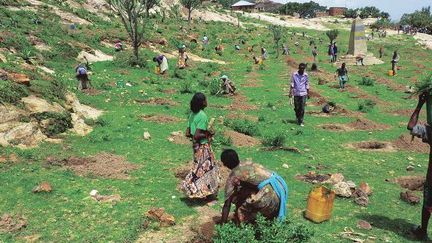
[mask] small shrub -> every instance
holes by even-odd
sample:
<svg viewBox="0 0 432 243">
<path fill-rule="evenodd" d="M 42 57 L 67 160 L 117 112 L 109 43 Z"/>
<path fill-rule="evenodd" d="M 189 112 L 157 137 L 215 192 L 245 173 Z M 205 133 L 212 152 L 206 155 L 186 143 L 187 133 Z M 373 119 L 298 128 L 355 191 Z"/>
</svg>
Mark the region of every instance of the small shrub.
<svg viewBox="0 0 432 243">
<path fill-rule="evenodd" d="M 72 119 L 70 113 L 66 112 L 61 113 L 51 112 L 44 112 L 40 113 L 36 113 L 32 115 L 37 121 L 44 124 L 42 127 L 42 132 L 49 137 L 62 133 L 73 127 L 72 123 Z"/>
<path fill-rule="evenodd" d="M 242 224 L 237 227 L 234 223 L 229 223 L 222 225 L 218 225 L 216 228 L 216 235 L 213 240 L 218 243 L 227 242 L 250 242 L 254 243 L 261 242 L 307 242 L 315 234 L 312 230 L 304 225 L 287 220 L 281 222 L 276 220 L 271 221 L 267 220 L 262 216 L 258 215 L 255 225 L 249 224 Z"/>
<path fill-rule="evenodd" d="M 418 94 L 425 92 L 431 93 L 432 89 L 432 73 L 428 75 L 421 78 L 415 85 L 415 89 Z"/>
<path fill-rule="evenodd" d="M 252 66 L 247 66 L 246 68 L 246 72 L 250 73 L 251 71 L 252 73 Z"/>
<path fill-rule="evenodd" d="M 260 122 L 264 122 L 265 120 L 265 116 L 264 115 L 260 115 L 258 118 L 259 123 Z"/>
<path fill-rule="evenodd" d="M 360 102 L 359 102 L 358 106 L 358 110 L 365 113 L 369 112 L 373 109 L 376 104 L 374 101 L 367 99 L 369 100 L 364 100 Z"/>
<path fill-rule="evenodd" d="M 216 135 L 216 143 L 218 143 L 225 146 L 231 146 L 233 142 L 231 138 L 232 137 L 227 137 L 223 135 L 223 133 L 220 133 L 222 134 L 217 133 L 218 134 L 220 135 Z"/>
<path fill-rule="evenodd" d="M 210 81 L 208 87 L 209 91 L 211 95 L 218 95 L 222 92 L 220 92 L 221 88 L 220 81 L 218 79 L 214 79 Z"/>
<path fill-rule="evenodd" d="M 224 125 L 227 126 L 240 133 L 242 133 L 246 135 L 254 136 L 259 135 L 259 131 L 258 127 L 256 123 L 252 121 L 244 119 L 228 119 L 224 121 Z"/>
<path fill-rule="evenodd" d="M 363 77 L 358 83 L 360 84 L 358 85 L 370 86 L 374 86 L 375 82 L 375 80 L 371 78 L 367 77 Z"/>
<path fill-rule="evenodd" d="M 209 86 L 209 81 L 208 81 L 204 79 L 199 79 L 198 82 L 199 85 L 206 88 Z"/>
<path fill-rule="evenodd" d="M 183 73 L 181 69 L 177 68 L 174 70 L 173 77 L 176 78 L 181 79 L 185 79 L 185 75 L 184 71 Z"/>
<path fill-rule="evenodd" d="M 284 146 L 284 145 L 286 138 L 284 135 L 279 134 L 277 135 L 269 136 L 265 138 L 262 142 L 263 145 L 269 147 L 280 147 Z"/>
<path fill-rule="evenodd" d="M 180 93 L 184 94 L 189 93 L 193 93 L 192 82 L 190 81 L 185 81 L 181 83 L 180 89 Z"/>
<path fill-rule="evenodd" d="M 19 85 L 11 81 L 5 80 L 7 81 L 1 81 L 0 84 L 0 103 L 5 103 L 16 104 L 20 101 L 22 97 L 25 97 L 29 95 L 29 92 L 27 88 L 21 85 Z"/>
</svg>

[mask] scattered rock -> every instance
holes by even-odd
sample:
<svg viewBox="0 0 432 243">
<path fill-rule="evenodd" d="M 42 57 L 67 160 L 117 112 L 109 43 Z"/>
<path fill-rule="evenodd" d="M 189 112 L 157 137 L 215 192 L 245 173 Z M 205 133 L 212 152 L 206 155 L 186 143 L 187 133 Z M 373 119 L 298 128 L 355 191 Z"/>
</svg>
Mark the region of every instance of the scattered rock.
<svg viewBox="0 0 432 243">
<path fill-rule="evenodd" d="M 9 233 L 16 232 L 27 226 L 27 221 L 23 217 L 18 215 L 14 216 L 13 216 L 9 214 L 3 214 L 1 218 L 0 219 L 0 232 L 5 233 Z"/>
<path fill-rule="evenodd" d="M 372 190 L 369 186 L 368 183 L 364 182 L 361 182 L 359 186 L 359 190 L 360 189 L 368 195 L 368 196 L 372 194 Z"/>
<path fill-rule="evenodd" d="M 337 184 L 344 181 L 344 176 L 340 173 L 334 173 L 336 174 L 331 174 L 330 178 L 326 181 L 323 183 L 329 183 L 333 185 Z"/>
<path fill-rule="evenodd" d="M 0 133 L 0 145 L 5 147 L 10 145 L 19 147 L 20 148 L 32 148 L 38 146 L 39 143 L 43 141 L 47 138 L 41 131 L 36 123 L 19 123 L 10 130 L 4 133 Z"/>
<path fill-rule="evenodd" d="M 32 189 L 32 191 L 33 193 L 48 192 L 48 193 L 52 191 L 52 187 L 49 182 L 44 181 L 46 182 L 43 182 L 38 185 Z"/>
<path fill-rule="evenodd" d="M 349 189 L 354 189 L 355 191 L 356 185 L 353 181 L 346 181 L 346 184 L 351 188 Z"/>
<path fill-rule="evenodd" d="M 283 168 L 288 169 L 290 168 L 288 164 L 284 163 L 282 166 Z"/>
<path fill-rule="evenodd" d="M 103 113 L 104 112 L 89 106 L 81 104 L 78 99 L 74 93 L 68 92 L 65 96 L 66 103 L 65 106 L 68 109 L 73 111 L 79 118 L 84 119 L 91 119 L 95 120 L 100 117 Z"/>
<path fill-rule="evenodd" d="M 371 230 L 372 228 L 372 226 L 368 221 L 364 220 L 359 220 L 357 223 L 357 228 L 367 230 Z"/>
<path fill-rule="evenodd" d="M 367 193 L 360 189 L 356 189 L 352 195 L 354 198 L 354 202 L 359 205 L 365 207 L 367 207 L 369 202 Z"/>
<path fill-rule="evenodd" d="M 108 55 L 104 53 L 99 50 L 91 50 L 92 53 L 84 51 L 81 51 L 77 57 L 76 60 L 83 62 L 87 59 L 90 62 L 109 61 L 111 61 L 113 60 L 113 56 Z M 93 53 L 95 54 L 92 54 Z"/>
<path fill-rule="evenodd" d="M 92 190 L 90 193 L 91 198 L 95 200 L 96 201 L 104 203 L 110 203 L 115 204 L 121 200 L 121 196 L 119 194 L 109 195 L 100 195 L 97 190 Z"/>
<path fill-rule="evenodd" d="M 170 137 L 166 138 L 171 142 L 177 144 L 186 145 L 190 145 L 191 143 L 191 141 L 184 135 L 182 131 L 174 131 L 176 132 L 171 132 Z"/>
<path fill-rule="evenodd" d="M 336 184 L 335 184 L 333 188 L 337 196 L 344 197 L 348 198 L 351 197 L 352 193 L 349 185 L 345 182 L 340 182 Z"/>
<path fill-rule="evenodd" d="M 401 194 L 400 195 L 401 200 L 414 205 L 419 203 L 420 201 L 420 197 L 418 196 L 413 192 L 409 190 L 408 190 L 404 192 L 399 193 Z"/>
<path fill-rule="evenodd" d="M 8 75 L 8 79 L 14 81 L 16 83 L 23 85 L 30 86 L 30 79 L 26 74 L 14 73 L 9 73 Z"/>
<path fill-rule="evenodd" d="M 413 171 L 415 167 L 411 165 L 408 165 L 406 168 L 407 171 Z"/>
<path fill-rule="evenodd" d="M 147 140 L 151 139 L 151 136 L 149 132 L 144 132 L 143 137 L 146 141 Z"/>
<path fill-rule="evenodd" d="M 164 208 L 152 208 L 146 213 L 146 217 L 149 219 L 158 221 L 160 223 L 160 227 L 166 227 L 170 226 L 175 225 L 175 217 L 165 212 Z"/>
</svg>

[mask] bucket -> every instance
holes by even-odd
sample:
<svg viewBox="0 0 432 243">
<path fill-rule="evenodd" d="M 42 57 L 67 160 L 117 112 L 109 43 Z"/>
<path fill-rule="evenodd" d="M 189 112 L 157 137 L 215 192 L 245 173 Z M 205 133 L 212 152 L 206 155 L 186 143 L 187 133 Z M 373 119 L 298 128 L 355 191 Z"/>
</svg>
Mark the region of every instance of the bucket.
<svg viewBox="0 0 432 243">
<path fill-rule="evenodd" d="M 388 73 L 389 76 L 393 76 L 393 70 L 389 70 Z"/>
<path fill-rule="evenodd" d="M 333 207 L 335 196 L 335 192 L 323 186 L 313 188 L 309 194 L 308 199 L 305 215 L 306 218 L 316 223 L 319 223 L 330 219 Z"/>
<path fill-rule="evenodd" d="M 160 74 L 161 69 L 159 68 L 161 67 L 156 66 L 155 69 L 155 74 Z"/>
</svg>

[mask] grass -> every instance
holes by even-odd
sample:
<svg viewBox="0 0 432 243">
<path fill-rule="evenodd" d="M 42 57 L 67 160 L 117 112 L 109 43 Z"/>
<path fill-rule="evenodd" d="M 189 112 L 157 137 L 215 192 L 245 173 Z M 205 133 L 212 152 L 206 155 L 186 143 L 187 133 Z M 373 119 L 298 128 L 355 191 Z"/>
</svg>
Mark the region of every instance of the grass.
<svg viewBox="0 0 432 243">
<path fill-rule="evenodd" d="M 427 166 L 428 154 L 403 151 L 386 153 L 376 152 L 363 152 L 347 148 L 344 144 L 368 140 L 393 141 L 406 132 L 404 125 L 409 119 L 405 116 L 395 116 L 387 111 L 411 109 L 417 104 L 415 99 L 406 99 L 402 91 L 391 90 L 377 79 L 374 86 L 363 86 L 353 82 L 348 84 L 358 87 L 366 95 L 382 100 L 371 110 L 361 116 L 377 123 L 387 124 L 391 128 L 378 131 L 354 131 L 339 133 L 324 130 L 316 126 L 326 123 L 351 123 L 355 118 L 344 116 L 319 117 L 306 114 L 304 128 L 281 121 L 294 118 L 294 112 L 286 97 L 288 73 L 294 70 L 287 67 L 284 58 L 274 60 L 273 54 L 263 70 L 252 64 L 250 56 L 245 47 L 237 54 L 229 54 L 229 49 L 240 36 L 248 36 L 247 45 L 271 43 L 270 33 L 266 29 L 254 26 L 245 30 L 224 23 L 210 24 L 193 24 L 186 33 L 178 32 L 178 25 L 187 26 L 185 22 L 166 18 L 165 24 L 158 24 L 163 34 L 155 32 L 148 39 L 164 37 L 169 41 L 169 45 L 160 49 L 168 51 L 175 50 L 171 40 L 187 40 L 187 35 L 193 33 L 203 36 L 206 32 L 211 39 L 209 51 L 217 44 L 216 37 L 221 38 L 226 48 L 223 56 L 196 48 L 191 52 L 207 58 L 227 61 L 229 65 L 193 62 L 187 70 L 174 69 L 175 59 L 169 59 L 170 68 L 167 76 L 161 77 L 153 73 L 153 63 L 149 61 L 141 69 L 127 66 L 127 52 L 117 53 L 99 43 L 100 39 L 112 40 L 116 38 L 127 39 L 117 22 L 104 22 L 85 12 L 79 13 L 99 21 L 93 26 L 82 26 L 73 32 L 60 25 L 61 19 L 47 10 L 39 11 L 41 23 L 36 25 L 29 21 L 35 16 L 31 11 L 0 11 L 1 24 L 6 28 L 6 42 L 0 43 L 0 47 L 14 47 L 18 52 L 30 49 L 43 65 L 55 70 L 58 78 L 72 92 L 76 84 L 73 69 L 79 49 L 71 47 L 66 43 L 79 42 L 120 58 L 113 62 L 93 63 L 91 81 L 103 93 L 93 96 L 76 92 L 81 102 L 106 111 L 100 120 L 85 123 L 97 124 L 91 134 L 81 137 L 69 134 L 61 145 L 45 143 L 34 149 L 1 148 L 0 155 L 15 153 L 20 158 L 18 163 L 0 163 L 0 214 L 8 213 L 25 215 L 29 225 L 21 232 L 0 234 L 0 241 L 9 242 L 22 241 L 25 236 L 39 235 L 42 241 L 101 241 L 130 242 L 138 238 L 143 232 L 142 226 L 145 212 L 151 207 L 163 207 L 181 223 L 187 217 L 197 212 L 182 199 L 182 194 L 175 189 L 179 181 L 172 171 L 191 159 L 192 153 L 189 145 L 177 145 L 166 141 L 171 132 L 185 129 L 185 121 L 173 123 L 155 123 L 138 119 L 139 115 L 153 113 L 173 116 L 186 120 L 186 114 L 192 94 L 177 92 L 171 95 L 163 91 L 172 89 L 179 92 L 184 82 L 190 82 L 194 90 L 207 94 L 209 106 L 205 112 L 211 117 L 224 117 L 231 113 L 258 117 L 259 123 L 236 118 L 221 126 L 263 138 L 277 135 L 286 137 L 286 143 L 305 151 L 300 154 L 277 150 L 269 152 L 253 147 L 237 148 L 241 159 L 251 158 L 284 177 L 290 189 L 287 212 L 289 219 L 306 225 L 315 232 L 310 242 L 343 241 L 336 236 L 348 226 L 364 234 L 376 236 L 381 241 L 407 242 L 406 232 L 411 225 L 419 223 L 421 205 L 412 206 L 399 201 L 400 187 L 384 180 L 406 175 L 407 156 L 419 165 L 412 174 L 425 175 Z M 295 174 L 305 174 L 310 170 L 307 165 L 319 163 L 328 167 L 318 173 L 341 173 L 349 180 L 356 182 L 367 181 L 374 191 L 367 208 L 362 208 L 345 199 L 336 199 L 332 220 L 320 224 L 313 224 L 302 217 L 306 204 L 306 198 L 313 185 L 295 180 Z M 360 81 L 364 73 L 383 76 L 396 84 L 405 85 L 411 77 L 418 77 L 418 64 L 432 66 L 432 52 L 416 46 L 411 37 L 391 36 L 368 42 L 368 48 L 373 52 L 383 45 L 388 59 L 392 50 L 397 46 L 401 56 L 400 64 L 403 68 L 396 77 L 385 77 L 390 64 L 350 68 L 350 79 Z M 143 167 L 131 172 L 131 180 L 117 180 L 94 177 L 81 177 L 59 167 L 46 166 L 47 156 L 90 156 L 101 152 L 108 152 L 124 156 L 131 162 Z M 211 95 L 211 81 L 207 88 L 198 81 L 217 79 L 219 72 L 227 73 L 250 103 L 256 106 L 257 110 L 220 109 L 233 103 L 231 98 Z M 334 82 L 317 86 L 318 77 L 310 72 L 311 88 L 348 111 L 357 112 L 359 108 L 358 101 L 351 92 L 338 92 Z M 32 87 L 40 96 L 49 97 L 46 79 L 36 72 L 29 72 L 14 63 L 23 61 L 8 53 L 9 63 L 0 63 L 0 68 L 30 74 L 35 81 Z M 304 50 L 290 45 L 292 57 L 299 62 L 309 59 L 308 39 L 291 35 L 285 30 L 281 43 L 298 41 Z M 9 87 L 14 84 L 1 81 L 2 102 L 14 103 L 27 94 L 27 88 Z M 114 206 L 95 202 L 89 198 L 89 191 L 96 189 L 103 194 L 121 194 L 122 200 Z M 27 40 L 28 33 L 32 33 L 52 47 L 51 51 L 37 51 Z M 133 101 L 151 98 L 171 99 L 179 105 L 161 106 L 140 104 Z M 51 194 L 32 194 L 30 189 L 43 180 L 47 180 L 54 186 Z M 326 53 L 327 39 L 324 32 L 305 30 L 307 35 L 324 39 L 323 44 L 318 44 L 319 53 Z M 348 32 L 341 30 L 337 39 L 341 54 L 348 45 Z M 357 230 L 356 225 L 361 218 L 373 223 L 372 231 Z M 214 144 L 217 159 L 222 148 L 233 143 L 221 136 L 220 145 Z M 246 86 L 255 73 L 259 73 L 260 87 Z M 320 70 L 334 73 L 335 67 L 325 62 L 319 62 Z M 120 80 L 133 83 L 132 87 L 120 88 L 110 85 Z M 142 58 L 149 60 L 156 54 L 147 49 L 142 49 Z M 141 134 L 147 130 L 152 136 L 152 140 L 144 141 Z M 220 204 L 224 198 L 221 191 L 215 210 L 221 210 Z M 308 106 L 306 111 L 319 111 L 321 106 Z M 288 31 L 300 33 L 304 30 L 292 28 Z M 268 109 L 267 104 L 275 105 L 277 110 Z M 273 46 L 266 46 L 271 55 Z M 283 168 L 282 164 L 288 164 L 290 169 Z M 13 98 L 2 99 L 8 95 Z M 280 140 L 270 139 L 272 143 Z"/>
</svg>

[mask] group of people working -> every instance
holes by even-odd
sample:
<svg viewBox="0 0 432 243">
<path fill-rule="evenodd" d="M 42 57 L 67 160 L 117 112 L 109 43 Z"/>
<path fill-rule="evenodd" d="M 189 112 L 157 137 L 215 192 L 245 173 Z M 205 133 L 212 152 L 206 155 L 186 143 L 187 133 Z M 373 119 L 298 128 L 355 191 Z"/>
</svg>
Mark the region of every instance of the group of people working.
<svg viewBox="0 0 432 243">
<path fill-rule="evenodd" d="M 283 220 L 286 214 L 286 205 L 288 197 L 288 188 L 282 177 L 275 173 L 256 163 L 240 161 L 239 157 L 236 151 L 231 149 L 226 149 L 221 154 L 220 158 L 224 166 L 231 170 L 231 172 L 225 184 L 225 200 L 222 212 L 221 224 L 227 222 L 232 203 L 236 207 L 234 213 L 234 221 L 237 223 L 253 223 L 258 213 L 269 219 L 277 218 Z M 207 101 L 206 96 L 202 93 L 195 93 L 190 102 L 190 112 L 185 135 L 192 140 L 193 158 L 194 163 L 189 172 L 181 183 L 181 188 L 187 197 L 193 199 L 216 200 L 220 184 L 220 170 L 219 166 L 216 162 L 214 153 L 211 144 L 215 133 L 212 124 L 204 110 L 207 106 Z"/>
</svg>

